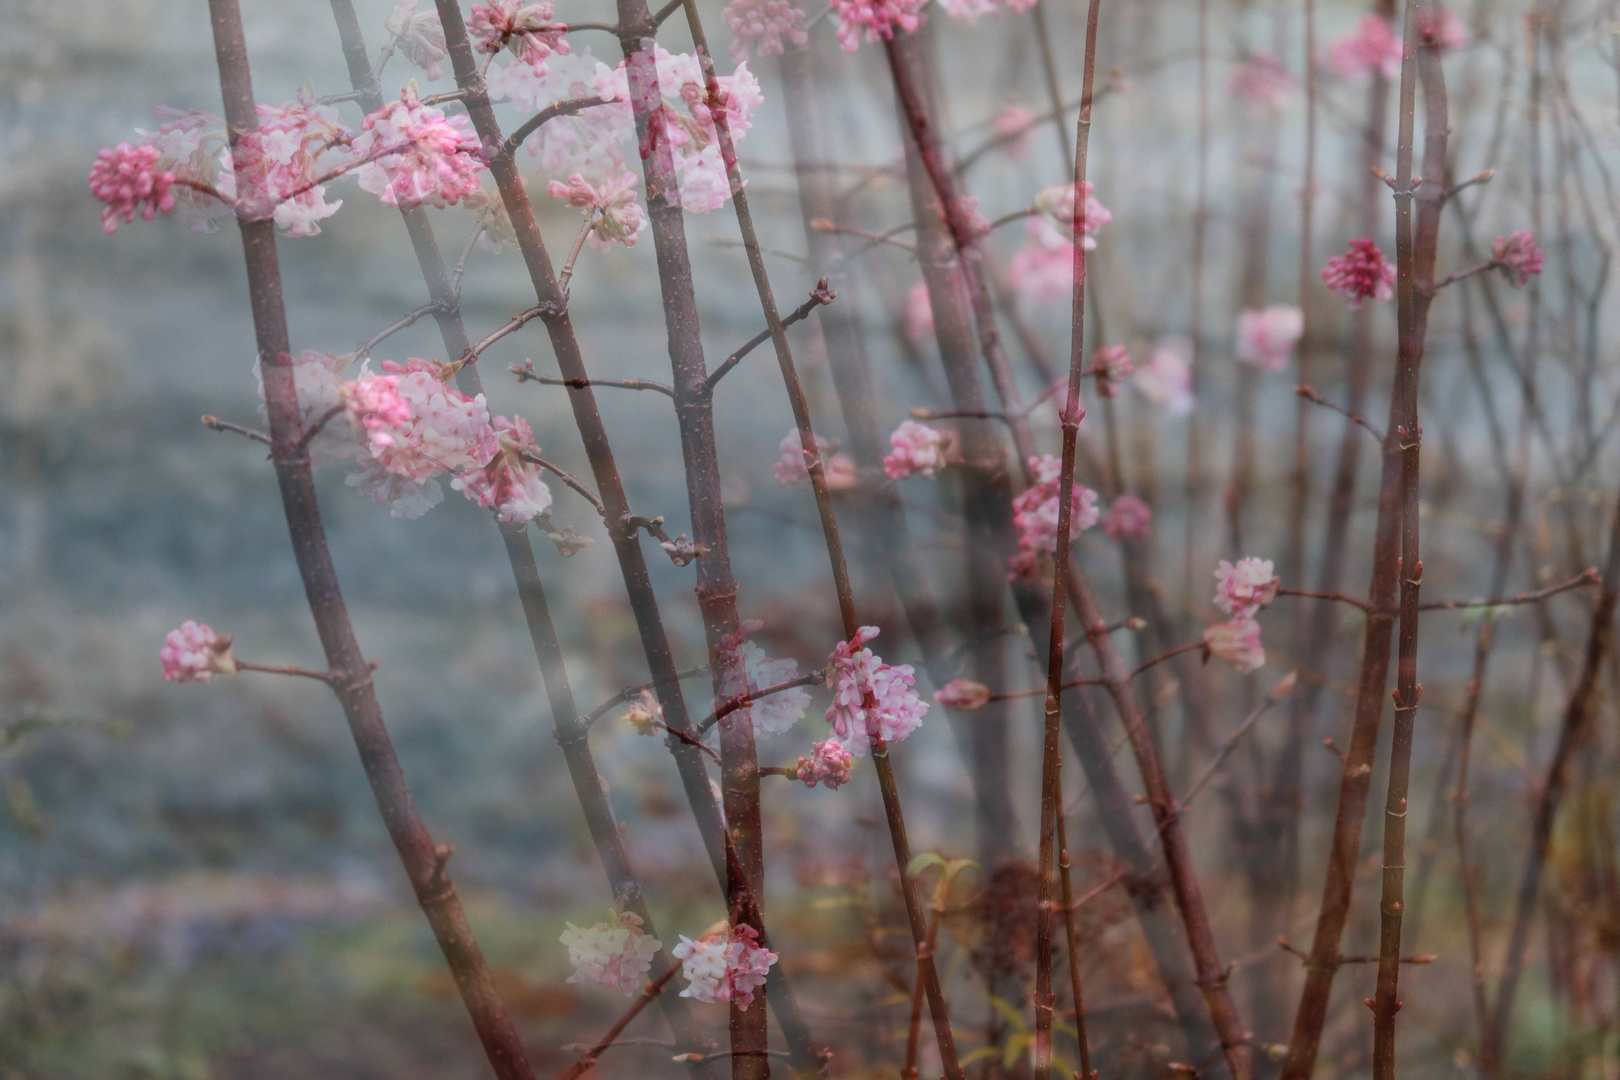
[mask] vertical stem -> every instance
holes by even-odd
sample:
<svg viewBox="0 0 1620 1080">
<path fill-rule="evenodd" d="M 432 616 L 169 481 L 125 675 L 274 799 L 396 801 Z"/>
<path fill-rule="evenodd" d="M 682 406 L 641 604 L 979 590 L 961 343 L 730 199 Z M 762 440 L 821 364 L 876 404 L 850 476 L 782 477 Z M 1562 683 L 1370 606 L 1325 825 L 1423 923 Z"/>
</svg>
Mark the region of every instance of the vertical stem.
<svg viewBox="0 0 1620 1080">
<path fill-rule="evenodd" d="M 1064 674 L 1066 601 L 1069 582 L 1076 442 L 1081 419 L 1080 386 L 1084 367 L 1086 274 L 1084 187 L 1087 173 L 1097 30 L 1100 0 L 1089 0 L 1083 63 L 1083 88 L 1076 133 L 1073 181 L 1075 188 L 1074 214 L 1071 231 L 1073 262 L 1070 368 L 1064 408 L 1060 415 L 1063 437 L 1058 492 L 1058 521 L 1048 639 L 1047 686 L 1044 714 L 1040 833 L 1038 875 L 1040 893 L 1037 907 L 1034 1054 L 1034 1076 L 1039 1080 L 1050 1076 L 1053 996 L 1051 987 L 1054 836 L 1061 814 L 1060 704 Z"/>
<path fill-rule="evenodd" d="M 1190 389 L 1195 396 L 1199 391 L 1203 365 L 1205 260 L 1208 210 L 1209 132 L 1209 63 L 1208 0 L 1197 0 L 1196 32 L 1197 38 L 1198 123 L 1196 145 L 1195 203 L 1192 232 L 1191 271 L 1192 276 L 1190 326 L 1191 355 L 1189 367 Z M 1196 579 L 1196 541 L 1203 491 L 1203 452 L 1199 411 L 1195 408 L 1189 416 L 1187 430 L 1186 498 L 1184 511 L 1183 588 Z"/>
<path fill-rule="evenodd" d="M 1067 954 L 1071 980 L 1071 990 L 1074 1007 L 1080 1062 L 1080 1080 L 1094 1080 L 1095 1074 L 1091 1066 L 1090 1048 L 1086 1028 L 1085 1011 L 1075 921 L 1075 912 L 1071 876 L 1071 863 L 1066 837 L 1066 825 L 1062 802 L 1060 797 L 1056 825 Z"/>
<path fill-rule="evenodd" d="M 1400 455 L 1401 528 L 1400 549 L 1400 614 L 1397 673 L 1385 822 L 1379 958 L 1374 1003 L 1374 1080 L 1393 1080 L 1395 1073 L 1395 1038 L 1404 900 L 1405 838 L 1411 760 L 1420 687 L 1417 681 L 1419 599 L 1422 577 L 1419 510 L 1421 429 L 1418 423 L 1419 382 L 1429 306 L 1433 290 L 1439 219 L 1443 204 L 1448 116 L 1446 90 L 1434 43 L 1420 41 L 1422 24 L 1435 16 L 1433 0 L 1408 0 L 1401 86 L 1396 171 L 1396 215 L 1398 351 L 1389 435 Z M 1424 87 L 1425 123 L 1424 174 L 1443 178 L 1412 192 L 1416 84 L 1420 70 Z M 1420 203 L 1414 230 L 1413 199 Z"/>
<path fill-rule="evenodd" d="M 571 689 L 558 636 L 551 614 L 526 526 L 498 524 L 552 713 L 555 732 L 586 822 L 616 901 L 641 918 L 644 931 L 658 938 L 641 884 L 630 864 Z M 471 348 L 460 310 L 425 208 L 418 206 L 401 210 L 430 298 L 438 305 L 434 311 L 448 358 L 463 356 Z M 358 104 L 370 114 L 383 104 L 352 0 L 331 0 Z M 660 1006 L 680 1047 L 691 1048 L 697 1044 L 687 1001 L 676 994 L 660 995 Z M 477 364 L 465 364 L 457 373 L 458 386 L 471 396 L 482 392 Z M 648 974 L 656 983 L 673 965 L 666 949 L 661 948 Z"/>
<path fill-rule="evenodd" d="M 261 373 L 266 393 L 274 464 L 294 552 L 337 696 L 351 730 L 376 801 L 417 898 L 435 934 L 494 1071 L 501 1080 L 532 1080 L 533 1075 L 519 1036 L 501 1000 L 446 869 L 450 848 L 436 847 L 415 806 L 377 701 L 369 665 L 365 660 L 349 620 L 321 520 L 307 448 L 303 446 L 273 222 L 239 220 Z M 211 0 L 209 5 L 226 120 L 233 150 L 257 124 L 248 58 L 237 0 Z"/>
</svg>

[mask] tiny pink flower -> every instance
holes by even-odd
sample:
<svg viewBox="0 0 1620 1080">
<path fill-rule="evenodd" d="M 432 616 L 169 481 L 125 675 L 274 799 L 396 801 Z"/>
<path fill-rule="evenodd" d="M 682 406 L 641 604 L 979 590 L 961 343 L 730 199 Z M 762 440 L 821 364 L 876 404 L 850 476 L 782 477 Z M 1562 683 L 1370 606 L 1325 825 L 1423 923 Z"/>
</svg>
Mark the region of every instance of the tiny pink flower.
<svg viewBox="0 0 1620 1080">
<path fill-rule="evenodd" d="M 1362 17 L 1355 32 L 1338 39 L 1330 46 L 1329 57 L 1334 67 L 1344 76 L 1348 77 L 1368 74 L 1379 69 L 1390 80 L 1399 76 L 1403 57 L 1403 43 L 1384 18 L 1370 14 Z"/>
<path fill-rule="evenodd" d="M 551 56 L 568 54 L 570 46 L 563 36 L 568 27 L 553 22 L 554 10 L 550 2 L 525 3 L 520 0 L 491 0 L 486 4 L 473 4 L 466 25 L 480 52 L 494 54 L 506 46 L 517 57 L 531 66 L 538 77 L 546 74 L 546 61 Z"/>
<path fill-rule="evenodd" d="M 1264 665 L 1266 658 L 1261 639 L 1260 625 L 1251 616 L 1239 616 L 1207 628 L 1203 635 L 1204 644 L 1208 652 L 1231 664 L 1239 673 L 1248 674 Z"/>
<path fill-rule="evenodd" d="M 1144 363 L 1135 370 L 1133 382 L 1136 387 L 1150 402 L 1165 409 L 1173 415 L 1181 416 L 1191 412 L 1195 402 L 1192 392 L 1192 377 L 1187 357 L 1191 345 L 1180 337 L 1170 337 L 1161 340 Z"/>
<path fill-rule="evenodd" d="M 681 942 L 671 950 L 673 956 L 682 962 L 682 972 L 689 985 L 680 995 L 704 1002 L 737 1002 L 743 1010 L 752 1004 L 755 991 L 764 985 L 769 968 L 777 962 L 778 953 L 759 947 L 757 931 L 745 924 L 727 927 L 696 942 L 682 935 Z"/>
<path fill-rule="evenodd" d="M 905 420 L 890 437 L 892 452 L 882 460 L 886 475 L 892 479 L 903 479 L 917 474 L 933 479 L 936 470 L 945 464 L 945 456 L 952 443 L 952 436 L 912 420 Z"/>
<path fill-rule="evenodd" d="M 1117 541 L 1146 538 L 1151 535 L 1152 509 L 1134 494 L 1126 493 L 1117 497 L 1101 520 L 1101 527 L 1106 535 Z"/>
<path fill-rule="evenodd" d="M 934 335 L 934 321 L 929 292 L 925 281 L 919 279 L 908 289 L 905 312 L 905 337 L 912 345 L 920 344 Z"/>
<path fill-rule="evenodd" d="M 1359 309 L 1367 298 L 1385 301 L 1393 295 L 1392 289 L 1396 276 L 1396 268 L 1385 256 L 1375 241 L 1370 238 L 1357 238 L 1352 240 L 1345 254 L 1330 258 L 1320 275 L 1328 287 L 1344 296 L 1352 309 Z"/>
<path fill-rule="evenodd" d="M 1492 247 L 1492 260 L 1506 272 L 1515 289 L 1523 289 L 1531 277 L 1542 273 L 1544 265 L 1544 252 L 1535 243 L 1533 235 L 1529 230 L 1517 230 L 1505 236 L 1498 236 Z"/>
<path fill-rule="evenodd" d="M 639 179 L 634 172 L 626 170 L 605 180 L 598 186 L 589 184 L 580 173 L 571 173 L 566 183 L 556 180 L 549 181 L 547 191 L 553 197 L 567 200 L 569 204 L 597 215 L 587 239 L 595 250 L 606 251 L 616 242 L 628 247 L 634 246 L 639 232 L 646 228 L 647 222 L 634 192 Z"/>
<path fill-rule="evenodd" d="M 996 137 L 1001 143 L 1008 157 L 1015 162 L 1021 162 L 1026 159 L 1033 141 L 1033 130 L 1037 120 L 1036 114 L 1026 106 L 1014 102 L 1003 106 L 994 119 L 993 130 Z"/>
<path fill-rule="evenodd" d="M 575 971 L 566 981 L 570 983 L 622 990 L 628 998 L 640 989 L 643 976 L 650 970 L 652 960 L 658 953 L 662 943 L 641 929 L 643 920 L 633 912 L 619 912 L 609 909 L 610 921 L 597 923 L 586 930 L 569 923 L 559 940 L 567 947 Z"/>
<path fill-rule="evenodd" d="M 1220 562 L 1215 572 L 1217 590 L 1213 601 L 1220 610 L 1237 618 L 1248 617 L 1274 600 L 1280 587 L 1280 581 L 1275 575 L 1273 561 L 1248 556 L 1234 564 L 1226 560 Z"/>
<path fill-rule="evenodd" d="M 861 627 L 853 639 L 839 643 L 829 658 L 828 683 L 834 690 L 833 702 L 826 712 L 826 717 L 845 749 L 863 757 L 873 738 L 890 742 L 904 739 L 919 726 L 929 707 L 914 690 L 914 670 L 911 665 L 889 665 L 867 648 L 865 643 L 879 635 L 878 627 Z"/>
<path fill-rule="evenodd" d="M 850 780 L 854 756 L 833 738 L 815 742 L 811 757 L 800 756 L 796 768 L 796 777 L 811 789 L 821 782 L 830 790 L 835 790 Z"/>
<path fill-rule="evenodd" d="M 174 682 L 207 681 L 216 673 L 229 674 L 238 671 L 229 634 L 219 635 L 208 625 L 188 620 L 168 633 L 160 653 L 163 680 Z"/>
<path fill-rule="evenodd" d="M 1038 569 L 1039 552 L 1028 537 L 1019 537 L 1019 551 L 1008 559 L 1007 581 L 1012 582 L 1036 578 Z"/>
<path fill-rule="evenodd" d="M 1235 354 L 1238 359 L 1266 371 L 1276 372 L 1285 368 L 1303 332 L 1303 314 L 1297 306 L 1279 304 L 1242 312 L 1238 317 Z"/>
<path fill-rule="evenodd" d="M 1030 548 L 1055 553 L 1058 545 L 1059 503 L 1061 462 L 1050 454 L 1030 458 L 1029 464 L 1037 477 L 1037 482 L 1013 499 L 1014 522 L 1022 542 L 1027 541 Z M 1095 525 L 1099 518 L 1097 493 L 1076 482 L 1071 492 L 1070 538 Z"/>
<path fill-rule="evenodd" d="M 1126 346 L 1122 345 L 1100 346 L 1091 356 L 1090 369 L 1099 396 L 1106 398 L 1118 397 L 1125 379 L 1132 375 L 1135 370 L 1134 364 Z"/>
<path fill-rule="evenodd" d="M 453 488 L 462 492 L 484 509 L 495 510 L 501 522 L 523 524 L 549 511 L 552 501 L 551 491 L 540 477 L 540 468 L 524 455 L 535 450 L 532 428 L 522 417 L 512 420 L 496 416 L 492 426 L 498 437 L 499 450 L 483 465 L 466 467 L 450 484 Z"/>
<path fill-rule="evenodd" d="M 934 694 L 935 701 L 942 706 L 960 711 L 970 711 L 980 708 L 989 701 L 991 694 L 989 687 L 982 683 L 964 678 L 957 678 L 951 680 Z"/>
<path fill-rule="evenodd" d="M 722 698 L 736 699 L 755 691 L 794 679 L 799 675 L 798 662 L 792 658 L 775 659 L 768 656 L 761 647 L 745 639 L 763 627 L 760 620 L 744 620 L 737 634 L 729 636 L 721 642 L 722 670 L 720 685 Z M 788 731 L 804 716 L 811 703 L 810 695 L 803 688 L 795 687 L 758 698 L 741 711 L 749 717 L 756 735 L 778 734 Z"/>
<path fill-rule="evenodd" d="M 1042 305 L 1072 298 L 1074 279 L 1075 247 L 1071 240 L 1045 217 L 1030 217 L 1025 224 L 1029 240 L 1008 262 L 1009 283 L 1023 300 L 1033 305 Z M 1094 241 L 1088 236 L 1087 243 L 1094 246 Z"/>
<path fill-rule="evenodd" d="M 422 70 L 430 81 L 436 81 L 443 76 L 440 62 L 448 53 L 442 26 L 437 11 L 417 12 L 419 0 L 402 0 L 385 22 L 384 27 L 396 43 L 397 50 L 415 66 Z"/>
<path fill-rule="evenodd" d="M 839 21 L 837 35 L 844 51 L 853 53 L 858 49 L 863 33 L 866 42 L 891 41 L 897 31 L 908 32 L 915 31 L 921 22 L 921 9 L 928 0 L 834 0 L 833 7 Z"/>
<path fill-rule="evenodd" d="M 421 105 L 414 87 L 407 87 L 399 101 L 390 102 L 365 118 L 360 135 L 353 140 L 352 151 L 358 159 L 381 152 L 379 157 L 358 169 L 359 187 L 374 194 L 390 206 L 412 207 L 423 203 L 444 208 L 479 193 L 478 173 L 486 168 L 484 156 L 466 115 L 447 117 L 440 109 Z"/>
<path fill-rule="evenodd" d="M 395 431 L 409 425 L 412 416 L 410 405 L 399 393 L 399 377 L 362 372 L 359 379 L 339 385 L 339 395 L 350 422 L 366 436 L 372 445 L 381 448 L 392 447 L 395 442 Z"/>
<path fill-rule="evenodd" d="M 1072 242 L 1076 224 L 1076 187 L 1073 183 L 1045 188 L 1035 197 L 1034 206 L 1050 219 L 1064 238 Z M 1079 222 L 1079 232 L 1085 238 L 1083 246 L 1088 251 L 1096 248 L 1095 236 L 1101 228 L 1113 220 L 1112 214 L 1093 194 L 1093 186 L 1089 181 L 1080 184 L 1082 211 Z"/>
<path fill-rule="evenodd" d="M 143 220 L 151 221 L 159 212 L 167 213 L 175 207 L 175 197 L 171 189 L 175 178 L 172 172 L 158 168 L 161 153 L 156 146 L 148 144 L 137 146 L 124 142 L 115 147 L 100 149 L 88 177 L 89 187 L 96 198 L 106 204 L 101 214 L 103 231 L 109 235 L 115 233 L 119 224 L 133 222 L 138 213 Z"/>
<path fill-rule="evenodd" d="M 731 0 L 721 12 L 721 17 L 733 35 L 730 51 L 736 60 L 748 60 L 753 53 L 761 55 L 783 55 L 784 41 L 798 47 L 807 44 L 808 36 L 804 29 L 805 13 L 788 0 Z"/>
<path fill-rule="evenodd" d="M 783 437 L 779 445 L 780 457 L 772 466 L 773 474 L 778 484 L 791 487 L 808 476 L 806 456 L 799 432 L 796 428 Z M 815 440 L 829 471 L 829 486 L 831 486 L 831 462 L 827 460 L 831 455 L 834 443 L 818 435 Z"/>
<path fill-rule="evenodd" d="M 1286 105 L 1298 81 L 1275 54 L 1265 50 L 1256 50 L 1248 54 L 1243 63 L 1234 68 L 1228 80 L 1227 90 L 1235 97 L 1279 110 Z"/>
</svg>

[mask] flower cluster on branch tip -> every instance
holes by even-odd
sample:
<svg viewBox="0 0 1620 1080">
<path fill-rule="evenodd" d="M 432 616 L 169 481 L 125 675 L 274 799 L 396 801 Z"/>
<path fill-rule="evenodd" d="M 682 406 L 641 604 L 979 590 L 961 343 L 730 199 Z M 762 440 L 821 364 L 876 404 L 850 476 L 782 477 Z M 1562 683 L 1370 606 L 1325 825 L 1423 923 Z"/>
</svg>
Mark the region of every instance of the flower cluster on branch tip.
<svg viewBox="0 0 1620 1080">
<path fill-rule="evenodd" d="M 1058 544 L 1059 506 L 1061 462 L 1051 454 L 1029 458 L 1028 464 L 1035 477 L 1035 483 L 1015 497 L 1012 504 L 1014 525 L 1018 531 L 1020 551 L 1009 562 L 1009 581 L 1034 575 L 1039 552 L 1056 552 Z M 1098 493 L 1076 482 L 1071 491 L 1070 539 L 1099 521 Z"/>
<path fill-rule="evenodd" d="M 1231 616 L 1228 620 L 1206 629 L 1203 636 L 1206 651 L 1224 660 L 1241 673 L 1249 673 L 1264 665 L 1266 659 L 1256 615 L 1261 608 L 1270 604 L 1278 594 L 1281 584 L 1274 572 L 1274 562 L 1248 556 L 1235 563 L 1222 559 L 1215 572 L 1216 586 L 1214 601 L 1218 609 Z"/>
</svg>

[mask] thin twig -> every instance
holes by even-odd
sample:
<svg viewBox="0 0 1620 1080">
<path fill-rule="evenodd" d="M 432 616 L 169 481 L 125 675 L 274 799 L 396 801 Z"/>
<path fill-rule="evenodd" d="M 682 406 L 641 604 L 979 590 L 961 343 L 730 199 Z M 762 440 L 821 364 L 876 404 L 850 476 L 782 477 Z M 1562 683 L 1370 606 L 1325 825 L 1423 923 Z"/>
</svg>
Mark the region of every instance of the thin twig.
<svg viewBox="0 0 1620 1080">
<path fill-rule="evenodd" d="M 215 431 L 232 432 L 267 445 L 271 445 L 271 437 L 264 432 L 225 421 L 211 414 L 205 414 L 201 419 L 203 425 Z"/>
<path fill-rule="evenodd" d="M 370 355 L 375 347 L 388 337 L 411 326 L 425 316 L 441 310 L 442 306 L 438 301 L 431 301 L 414 309 L 357 347 L 354 359 L 361 359 Z"/>
<path fill-rule="evenodd" d="M 1419 610 L 1454 610 L 1481 607 L 1497 607 L 1535 603 L 1562 592 L 1588 585 L 1603 584 L 1603 578 L 1594 566 L 1569 580 L 1535 591 L 1502 598 L 1459 601 L 1440 601 L 1426 602 L 1419 605 Z"/>
<path fill-rule="evenodd" d="M 1340 413 L 1369 432 L 1382 444 L 1384 440 L 1384 434 L 1365 417 L 1322 397 L 1311 387 L 1307 385 L 1295 386 L 1295 394 L 1316 404 Z"/>
<path fill-rule="evenodd" d="M 237 659 L 235 663 L 237 668 L 241 670 L 302 677 L 316 680 L 331 685 L 335 679 L 330 671 L 317 670 L 291 665 L 263 665 Z"/>
<path fill-rule="evenodd" d="M 569 115 L 597 106 L 613 104 L 613 99 L 596 96 L 555 102 L 541 110 L 513 131 L 500 146 L 498 156 L 509 159 L 526 139 L 547 122 L 560 116 Z"/>
<path fill-rule="evenodd" d="M 695 733 L 701 737 L 716 723 L 730 713 L 748 706 L 762 698 L 794 688 L 825 682 L 825 673 L 818 670 L 813 672 L 780 682 L 730 698 L 718 704 L 714 712 L 694 726 Z"/>
<path fill-rule="evenodd" d="M 653 680 L 623 688 L 583 717 L 582 724 L 588 727 L 618 705 L 624 704 L 644 691 L 660 686 L 657 680 Z M 676 672 L 677 681 L 709 674 L 709 669 L 707 665 L 700 665 Z"/>
<path fill-rule="evenodd" d="M 558 1080 L 575 1080 L 593 1067 L 601 1055 L 616 1042 L 619 1036 L 645 1007 L 660 994 L 673 976 L 681 969 L 676 965 L 670 965 L 661 975 L 646 984 L 636 998 L 603 1037 L 580 1057 L 574 1064 L 560 1074 Z"/>
<path fill-rule="evenodd" d="M 828 289 L 828 279 L 823 275 L 811 291 L 807 300 L 780 320 L 783 328 L 804 319 L 813 311 L 820 307 L 831 303 L 838 295 Z M 738 365 L 742 359 L 758 346 L 770 338 L 771 330 L 767 328 L 756 335 L 725 359 L 706 380 L 705 387 L 711 392 L 720 379 Z"/>
<path fill-rule="evenodd" d="M 1218 752 L 1178 801 L 1178 812 L 1185 810 L 1200 791 L 1215 775 L 1242 738 L 1269 709 L 1283 700 L 1292 690 L 1295 683 L 1295 675 L 1291 673 L 1281 680 L 1259 705 L 1255 707 L 1228 737 Z"/>
<path fill-rule="evenodd" d="M 520 382 L 531 381 L 547 385 L 555 385 L 575 389 L 598 386 L 612 388 L 653 391 L 674 398 L 674 390 L 670 385 L 650 380 L 632 379 L 619 380 L 588 378 L 567 378 L 536 373 L 532 365 L 532 361 L 526 360 L 523 365 L 511 364 L 507 370 L 518 377 Z"/>
<path fill-rule="evenodd" d="M 519 451 L 521 457 L 555 475 L 568 486 L 590 502 L 599 514 L 605 517 L 606 511 L 602 499 L 579 479 L 533 451 L 527 449 Z"/>
</svg>

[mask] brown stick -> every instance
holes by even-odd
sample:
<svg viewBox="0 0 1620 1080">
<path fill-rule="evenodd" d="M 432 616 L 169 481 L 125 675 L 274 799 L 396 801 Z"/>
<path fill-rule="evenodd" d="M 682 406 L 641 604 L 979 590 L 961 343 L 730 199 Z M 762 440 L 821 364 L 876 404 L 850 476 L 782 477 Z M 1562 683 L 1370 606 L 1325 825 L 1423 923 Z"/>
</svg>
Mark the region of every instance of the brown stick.
<svg viewBox="0 0 1620 1080">
<path fill-rule="evenodd" d="M 294 552 L 337 696 L 353 735 L 373 793 L 419 903 L 446 958 L 495 1074 L 503 1080 L 532 1080 L 533 1074 L 516 1029 L 503 1005 L 446 869 L 450 846 L 436 846 L 416 810 L 375 695 L 370 666 L 362 654 L 347 613 L 321 520 L 307 449 L 295 451 L 301 431 L 273 222 L 239 220 L 262 377 L 270 420 L 271 451 Z M 237 0 L 210 0 L 210 12 L 225 115 L 233 149 L 257 124 L 248 58 Z"/>
<path fill-rule="evenodd" d="M 1404 906 L 1405 837 L 1415 720 L 1421 688 L 1416 679 L 1421 578 L 1419 498 L 1421 429 L 1418 423 L 1419 387 L 1443 199 L 1442 184 L 1412 193 L 1416 84 L 1420 70 L 1424 86 L 1425 140 L 1422 169 L 1430 175 L 1444 176 L 1448 120 L 1446 90 L 1435 43 L 1422 43 L 1421 23 L 1434 17 L 1434 0 L 1412 0 L 1408 3 L 1401 83 L 1396 175 L 1396 222 L 1398 350 L 1390 429 L 1401 458 L 1400 616 L 1397 673 L 1385 818 L 1379 961 L 1373 1008 L 1374 1020 L 1373 1073 L 1375 1080 L 1394 1080 L 1396 1019 Z M 1419 204 L 1414 227 L 1413 201 Z"/>
<path fill-rule="evenodd" d="M 590 1070 L 602 1054 L 615 1043 L 618 1037 L 639 1014 L 649 1002 L 658 996 L 679 968 L 669 967 L 650 981 L 641 991 L 636 998 L 605 1035 L 572 1065 L 560 1074 L 558 1080 L 574 1080 Z"/>
</svg>

